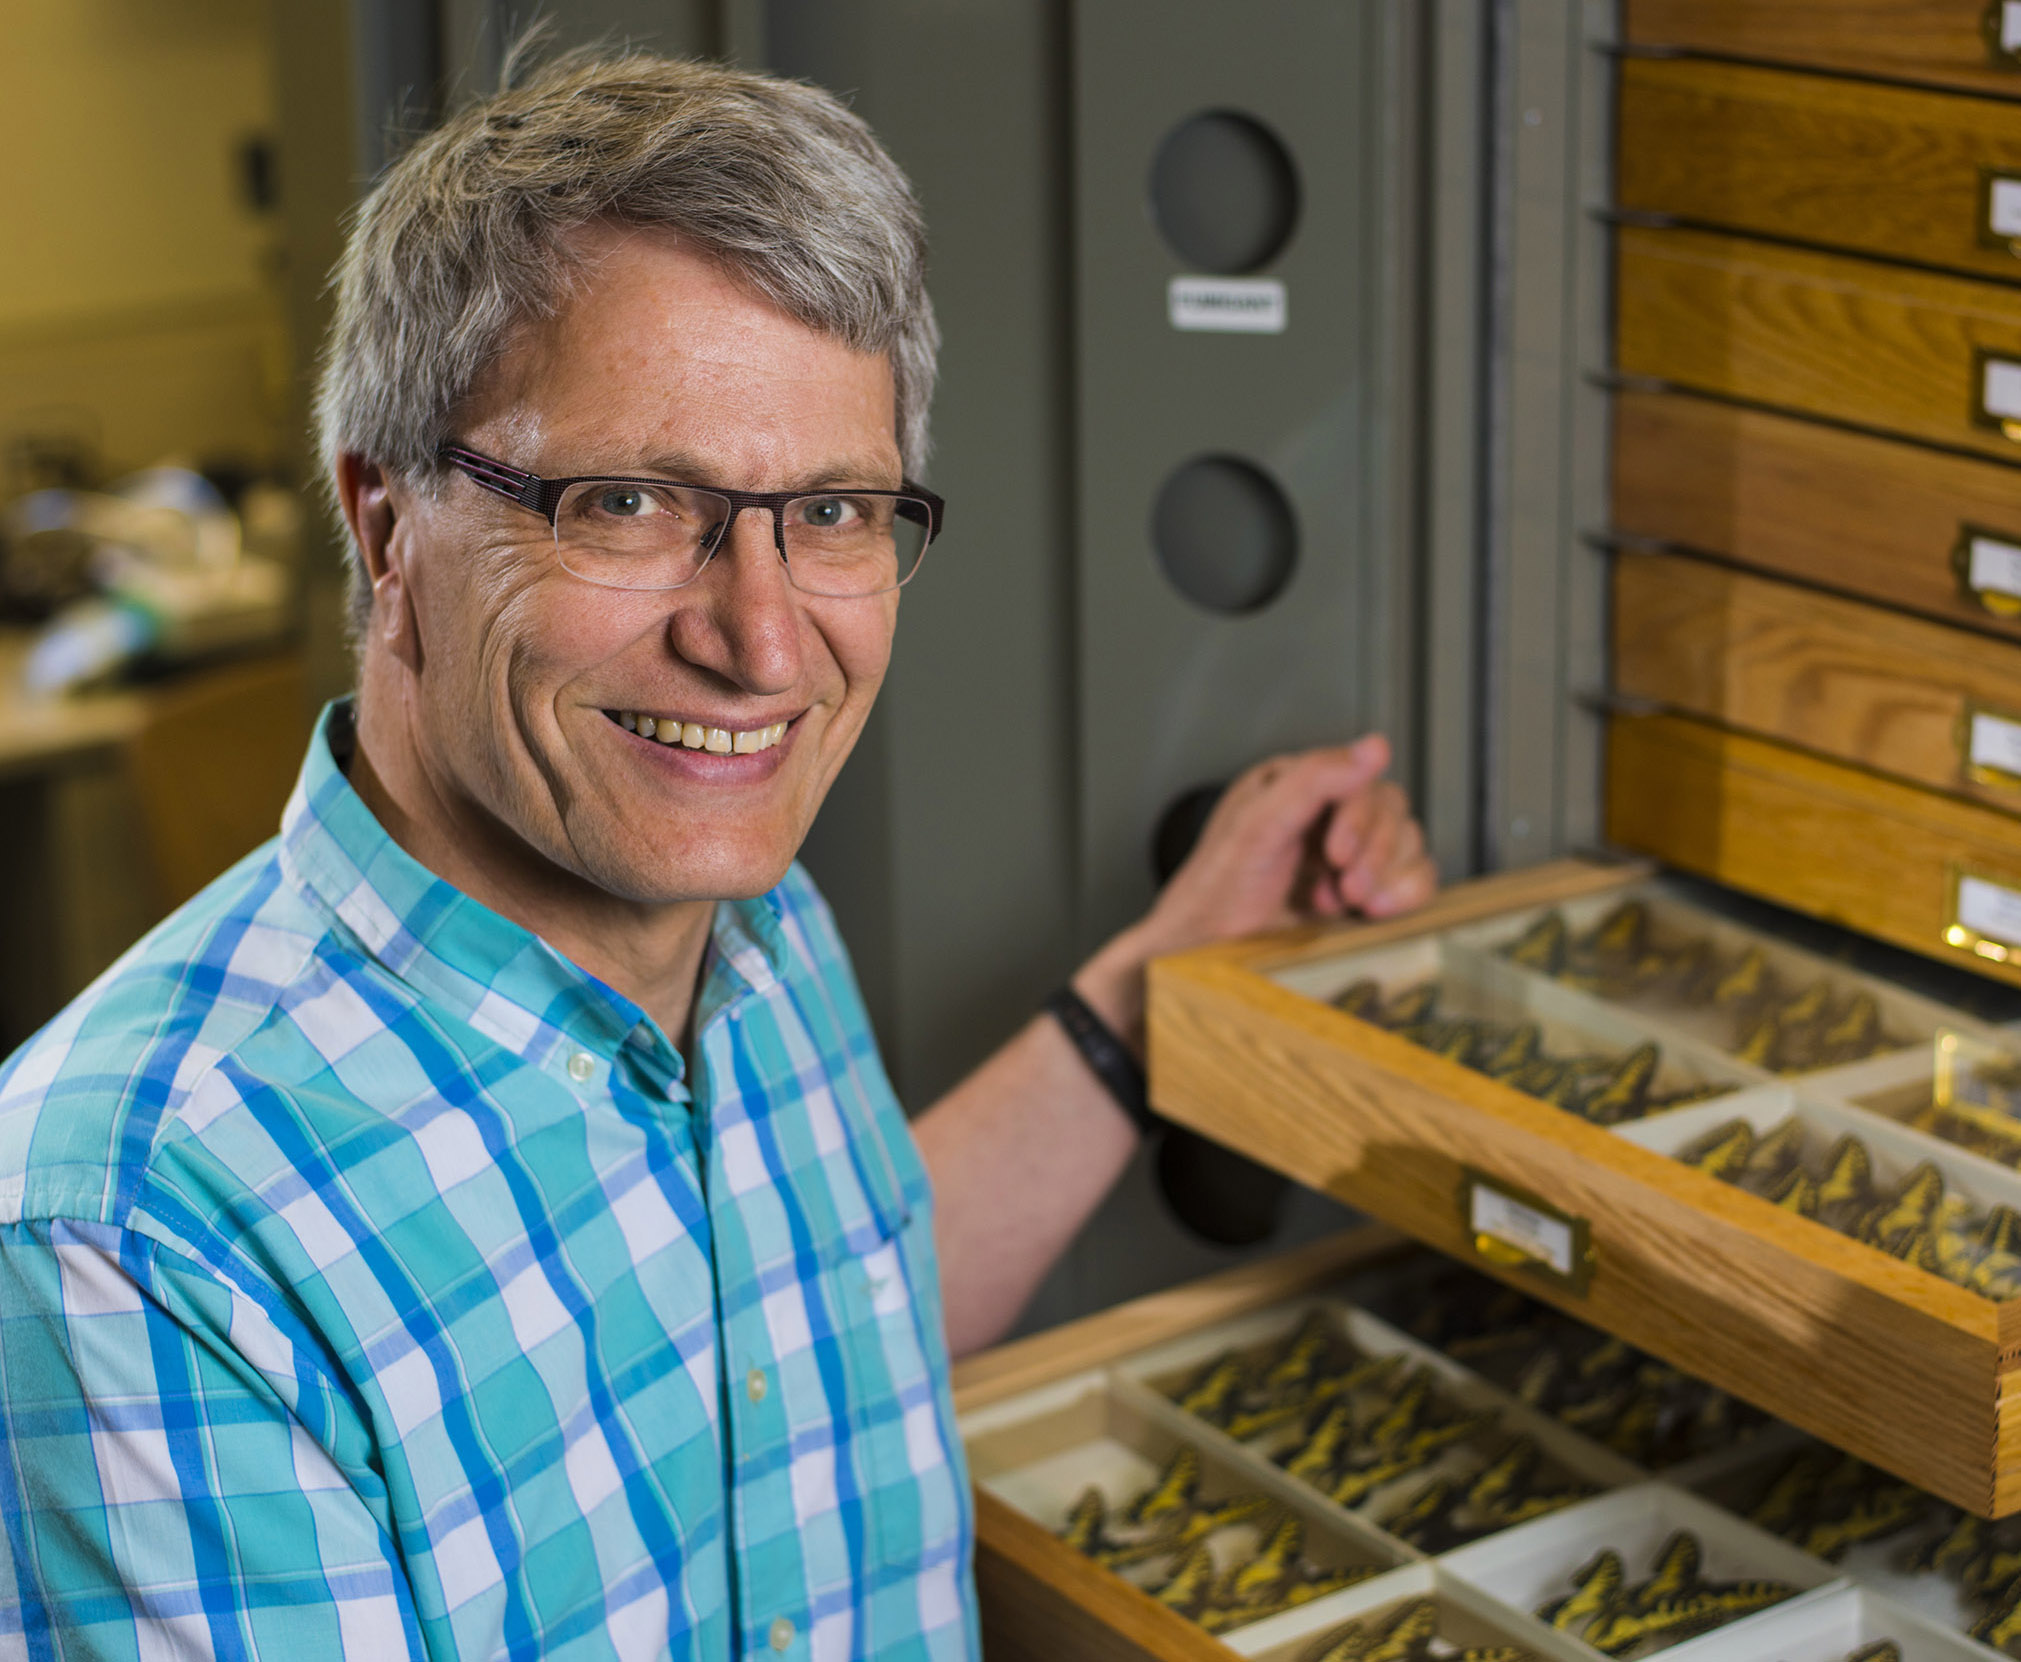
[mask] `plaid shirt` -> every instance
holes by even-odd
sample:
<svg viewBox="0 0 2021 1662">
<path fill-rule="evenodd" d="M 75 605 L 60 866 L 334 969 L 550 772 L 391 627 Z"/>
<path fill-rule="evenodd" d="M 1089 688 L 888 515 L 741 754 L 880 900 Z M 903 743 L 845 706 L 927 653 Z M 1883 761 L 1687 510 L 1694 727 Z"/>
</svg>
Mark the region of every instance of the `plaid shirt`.
<svg viewBox="0 0 2021 1662">
<path fill-rule="evenodd" d="M 949 1393 L 925 1173 L 884 1074 L 832 919 L 798 870 L 768 897 L 718 906 L 688 1062 L 639 1008 L 413 862 L 380 828 L 336 765 L 349 743 L 348 707 L 335 705 L 319 730 L 279 836 L 158 927 L 0 1072 L 0 1653 L 44 1657 L 813 1657 L 943 1658 L 975 1654 L 969 1501 Z"/>
</svg>

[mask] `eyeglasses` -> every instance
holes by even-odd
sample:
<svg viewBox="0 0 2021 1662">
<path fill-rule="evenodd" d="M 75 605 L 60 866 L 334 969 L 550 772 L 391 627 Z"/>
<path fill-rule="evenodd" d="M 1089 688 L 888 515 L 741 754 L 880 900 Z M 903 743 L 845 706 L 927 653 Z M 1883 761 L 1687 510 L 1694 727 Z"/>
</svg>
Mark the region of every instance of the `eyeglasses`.
<svg viewBox="0 0 2021 1662">
<path fill-rule="evenodd" d="M 591 476 L 545 479 L 451 442 L 438 450 L 438 458 L 482 486 L 547 519 L 553 529 L 559 562 L 569 573 L 599 586 L 627 590 L 672 590 L 692 582 L 727 539 L 738 514 L 747 508 L 770 511 L 776 548 L 794 587 L 812 596 L 858 598 L 897 589 L 915 574 L 945 515 L 941 497 L 910 483 L 897 491 L 851 488 L 810 493 L 734 491 L 693 486 L 657 478 Z"/>
</svg>

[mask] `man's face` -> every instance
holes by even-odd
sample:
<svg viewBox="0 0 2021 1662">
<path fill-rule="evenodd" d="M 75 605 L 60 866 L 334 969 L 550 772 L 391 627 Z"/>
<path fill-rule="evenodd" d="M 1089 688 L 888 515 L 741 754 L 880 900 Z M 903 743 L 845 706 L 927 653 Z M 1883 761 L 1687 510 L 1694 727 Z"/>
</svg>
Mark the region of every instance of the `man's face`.
<svg viewBox="0 0 2021 1662">
<path fill-rule="evenodd" d="M 405 494 L 397 502 L 420 669 L 412 745 L 451 821 L 470 821 L 610 894 L 645 903 L 755 896 L 781 879 L 861 729 L 887 668 L 898 596 L 817 599 L 795 591 L 776 550 L 770 515 L 746 509 L 698 579 L 678 591 L 634 592 L 597 587 L 562 570 L 547 522 L 458 476 L 434 500 Z M 888 359 L 851 350 L 749 294 L 713 263 L 654 234 L 603 232 L 590 239 L 587 275 L 560 314 L 516 343 L 465 414 L 457 437 L 474 449 L 545 477 L 610 473 L 754 490 L 897 486 L 901 473 Z M 620 715 L 650 716 L 670 736 L 688 724 L 753 736 L 784 722 L 784 738 L 760 750 L 726 754 L 642 737 L 619 723 Z"/>
</svg>

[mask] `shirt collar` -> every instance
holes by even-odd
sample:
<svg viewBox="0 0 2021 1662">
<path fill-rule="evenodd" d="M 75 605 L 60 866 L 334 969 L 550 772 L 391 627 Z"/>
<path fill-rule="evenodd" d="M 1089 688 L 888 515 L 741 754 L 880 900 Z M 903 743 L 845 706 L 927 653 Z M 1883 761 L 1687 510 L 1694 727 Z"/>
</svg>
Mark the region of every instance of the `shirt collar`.
<svg viewBox="0 0 2021 1662">
<path fill-rule="evenodd" d="M 668 1051 L 678 1078 L 679 1058 L 640 1007 L 576 965 L 529 931 L 464 894 L 417 862 L 389 836 L 342 771 L 356 745 L 352 702 L 342 698 L 325 707 L 282 822 L 281 859 L 295 881 L 348 929 L 369 956 L 428 998 L 531 1063 L 583 1085 L 577 1053 L 587 1050 L 598 1062 L 592 1078 L 603 1077 L 618 1049 L 642 1026 Z M 718 904 L 696 1017 L 696 1031 L 740 997 L 774 988 L 787 970 L 788 948 L 781 922 L 782 902 L 776 891 L 752 899 Z"/>
</svg>

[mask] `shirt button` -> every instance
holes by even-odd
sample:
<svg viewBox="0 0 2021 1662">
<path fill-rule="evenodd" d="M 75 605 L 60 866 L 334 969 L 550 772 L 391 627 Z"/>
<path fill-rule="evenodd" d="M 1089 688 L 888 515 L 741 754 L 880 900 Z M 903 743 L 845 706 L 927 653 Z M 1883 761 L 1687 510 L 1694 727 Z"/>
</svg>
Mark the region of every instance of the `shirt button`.
<svg viewBox="0 0 2021 1662">
<path fill-rule="evenodd" d="M 795 1627 L 791 1620 L 782 1616 L 774 1619 L 770 1626 L 769 1637 L 771 1648 L 778 1652 L 783 1652 L 791 1646 L 795 1635 Z"/>
<path fill-rule="evenodd" d="M 588 1052 L 579 1050 L 571 1054 L 567 1062 L 567 1070 L 571 1078 L 580 1084 L 589 1081 L 594 1074 L 596 1065 L 594 1059 Z"/>
<path fill-rule="evenodd" d="M 754 1367 L 747 1372 L 746 1386 L 748 1398 L 755 1404 L 763 1401 L 768 1392 L 768 1380 L 763 1369 Z M 790 1641 L 791 1624 L 787 1623 L 788 1637 Z M 777 1633 L 777 1623 L 773 1631 Z"/>
</svg>

